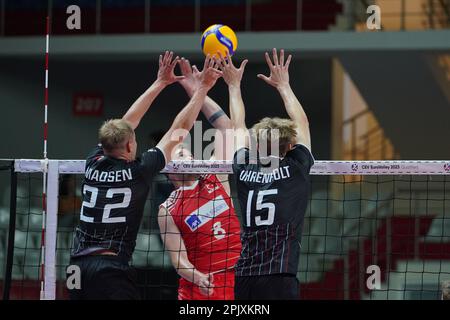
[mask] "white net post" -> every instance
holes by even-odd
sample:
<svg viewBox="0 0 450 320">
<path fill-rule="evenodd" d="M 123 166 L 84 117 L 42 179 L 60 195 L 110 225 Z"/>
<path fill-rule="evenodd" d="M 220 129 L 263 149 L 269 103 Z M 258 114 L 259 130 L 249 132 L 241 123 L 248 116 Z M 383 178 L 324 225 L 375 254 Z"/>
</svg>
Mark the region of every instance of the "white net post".
<svg viewBox="0 0 450 320">
<path fill-rule="evenodd" d="M 58 214 L 59 183 L 59 160 L 50 160 L 48 167 L 47 192 L 47 206 L 46 225 L 45 248 L 44 283 L 44 293 L 43 300 L 54 300 L 56 297 L 56 242 L 57 236 Z"/>
<path fill-rule="evenodd" d="M 44 231 L 44 256 L 42 257 L 43 261 L 43 282 L 44 280 L 43 288 L 40 294 L 41 300 L 54 300 L 56 296 L 56 251 L 58 203 L 59 187 L 59 160 L 34 160 L 22 159 L 15 161 L 15 171 L 19 173 L 40 173 L 47 169 L 46 190 L 46 213 L 43 217 Z"/>
</svg>

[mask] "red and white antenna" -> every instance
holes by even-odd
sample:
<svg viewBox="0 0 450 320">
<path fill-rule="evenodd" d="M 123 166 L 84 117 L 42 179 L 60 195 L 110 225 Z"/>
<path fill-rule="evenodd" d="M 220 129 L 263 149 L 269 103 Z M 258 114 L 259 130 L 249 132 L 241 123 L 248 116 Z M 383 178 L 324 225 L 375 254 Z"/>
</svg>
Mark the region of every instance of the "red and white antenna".
<svg viewBox="0 0 450 320">
<path fill-rule="evenodd" d="M 43 151 L 43 187 L 42 206 L 43 210 L 42 217 L 42 224 L 41 247 L 41 268 L 40 273 L 41 285 L 41 289 L 40 296 L 41 300 L 45 299 L 45 290 L 44 286 L 45 282 L 45 246 L 46 224 L 47 202 L 47 175 L 48 163 L 47 150 L 48 128 L 48 82 L 49 50 L 49 43 L 50 23 L 50 19 L 47 15 L 46 22 L 46 41 L 45 64 L 45 81 L 44 104 L 44 134 L 43 138 L 44 142 Z"/>
<path fill-rule="evenodd" d="M 45 82 L 44 111 L 45 115 L 44 116 L 44 148 L 43 155 L 44 159 L 47 159 L 47 149 L 48 127 L 48 76 L 49 54 L 49 44 L 50 22 L 49 24 L 50 19 L 47 15 L 46 22 L 46 43 L 45 64 Z"/>
</svg>

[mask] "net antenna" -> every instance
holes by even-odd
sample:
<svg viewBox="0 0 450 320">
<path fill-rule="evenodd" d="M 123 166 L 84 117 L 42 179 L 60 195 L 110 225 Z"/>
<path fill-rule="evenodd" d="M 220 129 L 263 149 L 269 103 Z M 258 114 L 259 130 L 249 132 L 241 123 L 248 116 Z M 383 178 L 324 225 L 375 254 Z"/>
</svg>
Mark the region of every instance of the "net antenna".
<svg viewBox="0 0 450 320">
<path fill-rule="evenodd" d="M 46 231 L 47 195 L 47 183 L 48 163 L 47 151 L 48 129 L 48 78 L 49 74 L 48 70 L 49 64 L 49 49 L 50 19 L 48 15 L 46 18 L 46 37 L 45 60 L 45 80 L 44 103 L 44 115 L 43 156 L 42 168 L 43 178 L 42 213 L 42 225 L 41 248 L 41 271 L 40 269 L 41 287 L 40 296 L 41 300 L 45 299 L 45 292 L 44 288 L 45 280 L 45 241 Z"/>
</svg>

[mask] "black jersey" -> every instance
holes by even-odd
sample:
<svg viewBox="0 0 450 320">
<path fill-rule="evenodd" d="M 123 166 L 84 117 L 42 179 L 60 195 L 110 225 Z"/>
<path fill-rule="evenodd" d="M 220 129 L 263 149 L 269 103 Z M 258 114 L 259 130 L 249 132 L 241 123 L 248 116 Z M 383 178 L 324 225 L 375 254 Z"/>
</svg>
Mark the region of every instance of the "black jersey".
<svg viewBox="0 0 450 320">
<path fill-rule="evenodd" d="M 121 257 L 129 260 L 134 250 L 138 231 L 141 223 L 145 203 L 153 176 L 165 167 L 165 156 L 159 148 L 153 148 L 142 154 L 141 158 L 131 162 L 113 158 L 104 155 L 101 146 L 97 146 L 87 158 L 84 182 L 82 187 L 83 201 L 80 216 L 80 222 L 75 232 L 72 257 L 87 255 L 97 251 L 105 249 L 115 252 Z"/>
<path fill-rule="evenodd" d="M 310 187 L 309 171 L 315 161 L 308 148 L 302 145 L 297 145 L 279 160 L 279 166 L 269 170 L 260 163 L 259 159 L 250 159 L 250 152 L 248 148 L 242 148 L 235 153 L 233 164 L 233 170 L 236 178 L 238 198 L 242 212 L 243 230 L 241 237 L 243 247 L 240 259 L 235 268 L 237 276 L 264 275 L 286 273 L 293 274 L 297 273 L 300 250 L 300 234 L 309 197 Z"/>
</svg>

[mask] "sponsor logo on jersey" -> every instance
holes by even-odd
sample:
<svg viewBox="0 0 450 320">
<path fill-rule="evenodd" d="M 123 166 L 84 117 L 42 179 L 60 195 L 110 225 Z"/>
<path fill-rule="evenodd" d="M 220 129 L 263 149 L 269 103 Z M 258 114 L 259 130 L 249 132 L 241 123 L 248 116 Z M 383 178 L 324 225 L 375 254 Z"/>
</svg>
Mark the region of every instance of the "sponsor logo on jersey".
<svg viewBox="0 0 450 320">
<path fill-rule="evenodd" d="M 188 217 L 184 220 L 186 224 L 192 232 L 196 230 L 205 224 L 212 219 L 216 217 L 230 209 L 227 203 L 224 199 L 222 194 L 214 199 L 209 201 L 205 204 L 188 215 Z"/>
</svg>

